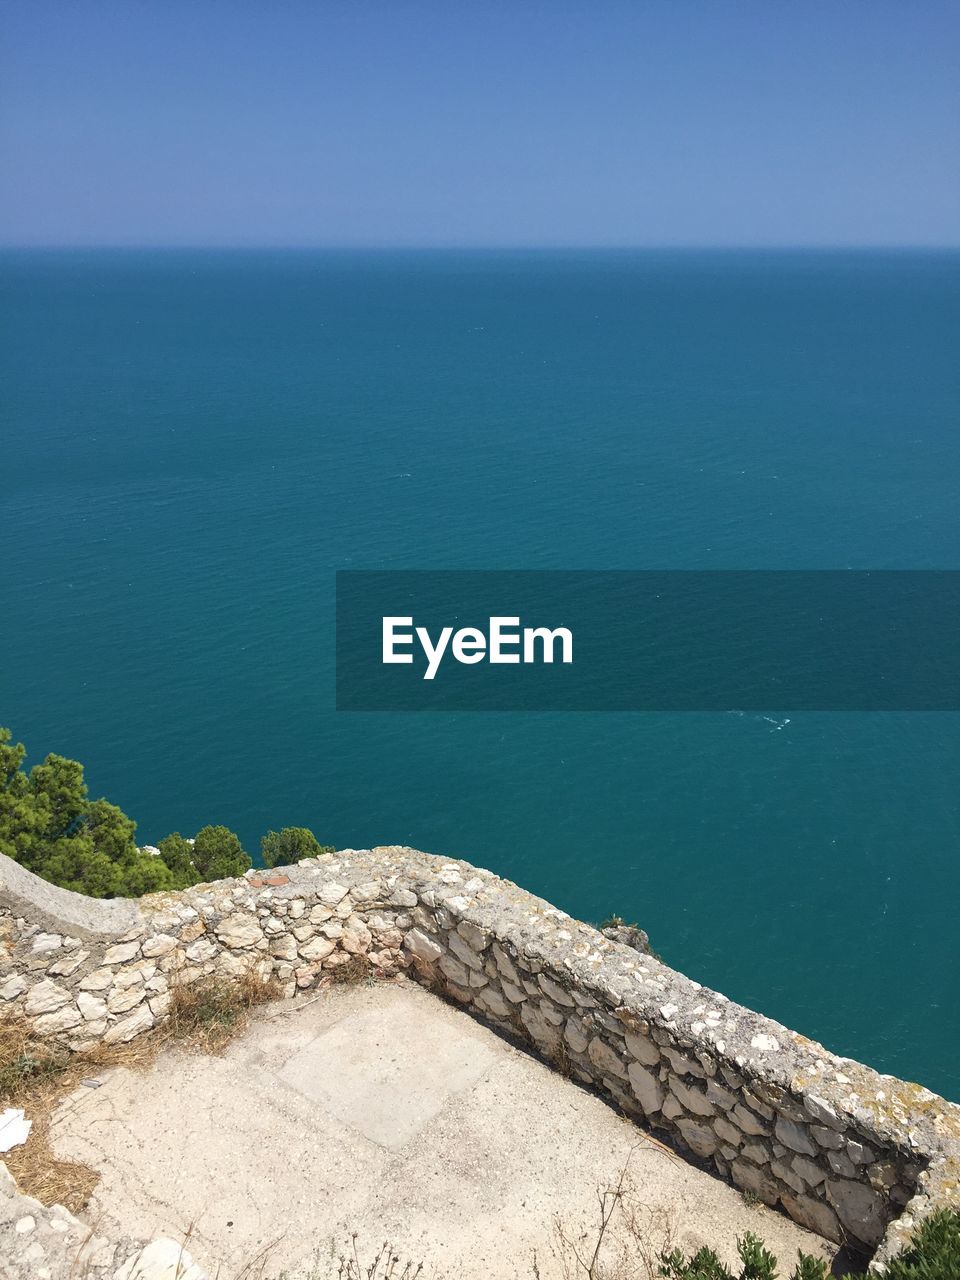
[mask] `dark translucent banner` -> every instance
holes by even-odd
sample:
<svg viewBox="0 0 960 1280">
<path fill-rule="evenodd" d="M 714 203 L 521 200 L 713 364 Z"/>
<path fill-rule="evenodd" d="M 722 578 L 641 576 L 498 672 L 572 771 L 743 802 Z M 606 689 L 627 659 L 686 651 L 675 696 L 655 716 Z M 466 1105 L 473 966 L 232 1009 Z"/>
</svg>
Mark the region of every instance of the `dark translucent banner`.
<svg viewBox="0 0 960 1280">
<path fill-rule="evenodd" d="M 337 573 L 337 706 L 339 710 L 538 711 L 903 711 L 960 710 L 960 571 L 346 571 Z"/>
</svg>

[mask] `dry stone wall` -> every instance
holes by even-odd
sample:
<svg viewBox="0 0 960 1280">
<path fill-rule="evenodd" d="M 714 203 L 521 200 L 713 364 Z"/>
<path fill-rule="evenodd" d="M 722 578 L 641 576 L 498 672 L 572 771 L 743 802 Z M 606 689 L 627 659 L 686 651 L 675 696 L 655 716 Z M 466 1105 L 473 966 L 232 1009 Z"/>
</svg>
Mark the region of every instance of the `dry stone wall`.
<svg viewBox="0 0 960 1280">
<path fill-rule="evenodd" d="M 631 947 L 611 939 L 489 872 L 399 846 L 363 851 L 347 850 L 286 868 L 131 902 L 97 903 L 46 885 L 4 857 L 0 862 L 0 1003 L 75 1049 L 130 1040 L 165 1018 L 174 984 L 253 971 L 293 996 L 361 955 L 383 976 L 403 970 L 527 1045 L 580 1082 L 595 1087 L 640 1124 L 671 1140 L 688 1157 L 831 1240 L 849 1240 L 874 1253 L 877 1266 L 900 1247 L 917 1219 L 943 1204 L 960 1207 L 960 1109 L 921 1087 L 874 1072 L 734 1003 Z"/>
</svg>

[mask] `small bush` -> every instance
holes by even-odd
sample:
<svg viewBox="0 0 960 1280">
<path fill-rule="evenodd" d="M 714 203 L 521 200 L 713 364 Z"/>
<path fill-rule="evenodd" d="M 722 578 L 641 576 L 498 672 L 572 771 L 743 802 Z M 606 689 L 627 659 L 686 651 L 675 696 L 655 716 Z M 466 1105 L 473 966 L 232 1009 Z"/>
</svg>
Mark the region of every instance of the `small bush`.
<svg viewBox="0 0 960 1280">
<path fill-rule="evenodd" d="M 960 1280 L 960 1211 L 950 1209 L 939 1211 L 923 1221 L 908 1246 L 890 1262 L 886 1271 L 886 1280 Z M 703 1248 L 686 1260 L 678 1249 L 662 1256 L 659 1275 L 666 1280 L 776 1280 L 778 1262 L 757 1237 L 749 1233 L 737 1242 L 742 1266 L 737 1277 L 725 1266 L 711 1249 Z M 789 1280 L 827 1280 L 829 1273 L 825 1262 L 800 1253 Z M 870 1280 L 862 1273 L 844 1276 L 844 1280 Z"/>
<path fill-rule="evenodd" d="M 599 931 L 610 940 L 629 946 L 642 954 L 650 955 L 655 959 L 662 959 L 651 947 L 647 933 L 637 925 L 626 923 L 622 917 L 615 915 L 610 915 L 598 927 Z"/>
<path fill-rule="evenodd" d="M 940 1210 L 924 1220 L 908 1246 L 890 1262 L 886 1272 L 886 1280 L 956 1280 L 960 1275 L 960 1210 Z"/>
<path fill-rule="evenodd" d="M 0 726 L 0 851 L 50 883 L 95 897 L 132 897 L 176 887 L 164 861 L 143 852 L 135 842 L 136 824 L 117 807 L 104 799 L 90 800 L 81 763 L 52 753 L 28 772 L 22 767 L 27 753 L 21 743 L 13 743 L 10 730 Z"/>
<path fill-rule="evenodd" d="M 176 888 L 185 888 L 200 882 L 200 876 L 194 864 L 192 843 L 178 832 L 174 832 L 159 841 L 158 848 L 161 859 L 171 873 Z"/>
<path fill-rule="evenodd" d="M 243 848 L 238 836 L 223 825 L 208 825 L 198 831 L 192 847 L 192 860 L 201 880 L 210 881 L 240 876 L 251 867 L 251 858 Z"/>
<path fill-rule="evenodd" d="M 269 868 L 297 864 L 301 859 L 316 857 L 334 850 L 333 846 L 320 844 L 310 829 L 299 827 L 285 827 L 278 832 L 270 830 L 261 840 L 261 852 L 265 866 Z"/>
</svg>

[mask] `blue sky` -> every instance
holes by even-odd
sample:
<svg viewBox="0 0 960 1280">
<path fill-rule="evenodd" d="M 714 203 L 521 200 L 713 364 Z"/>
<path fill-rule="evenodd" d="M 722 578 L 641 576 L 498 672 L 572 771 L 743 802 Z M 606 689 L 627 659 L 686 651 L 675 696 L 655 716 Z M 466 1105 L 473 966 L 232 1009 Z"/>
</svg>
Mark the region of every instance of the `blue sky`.
<svg viewBox="0 0 960 1280">
<path fill-rule="evenodd" d="M 0 242 L 7 244 L 288 245 L 939 245 L 960 243 L 960 3 L 953 0 L 437 0 L 6 0 L 0 7 Z"/>
</svg>

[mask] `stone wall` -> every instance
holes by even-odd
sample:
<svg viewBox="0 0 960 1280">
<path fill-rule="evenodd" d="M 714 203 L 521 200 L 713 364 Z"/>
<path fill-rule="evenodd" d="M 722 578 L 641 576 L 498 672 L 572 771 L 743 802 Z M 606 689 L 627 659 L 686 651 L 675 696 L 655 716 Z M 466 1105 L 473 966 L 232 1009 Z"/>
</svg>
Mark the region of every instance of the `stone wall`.
<svg viewBox="0 0 960 1280">
<path fill-rule="evenodd" d="M 843 1058 L 708 989 L 484 870 L 398 846 L 366 851 L 346 850 L 298 865 L 131 902 L 98 903 L 51 887 L 0 856 L 0 1005 L 31 1019 L 37 1030 L 78 1048 L 130 1040 L 164 1019 L 173 984 L 255 971 L 293 996 L 360 954 L 385 976 L 403 970 L 531 1047 L 575 1079 L 596 1087 L 638 1123 L 666 1137 L 689 1157 L 831 1240 L 848 1240 L 875 1252 L 877 1266 L 900 1246 L 917 1218 L 944 1204 L 960 1206 L 960 1108 L 925 1090 Z"/>
<path fill-rule="evenodd" d="M 127 1240 L 112 1241 L 99 1236 L 60 1205 L 47 1206 L 19 1192 L 4 1164 L 0 1161 L 0 1274 L 4 1280 L 210 1280 L 206 1272 L 196 1265 L 187 1250 L 178 1242 L 165 1238 L 147 1242 Z"/>
</svg>

